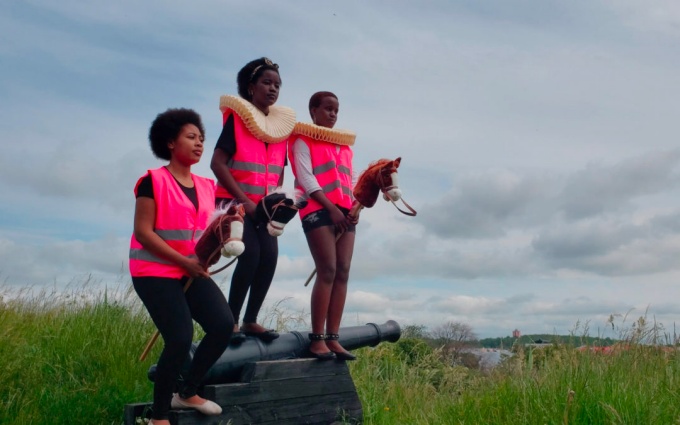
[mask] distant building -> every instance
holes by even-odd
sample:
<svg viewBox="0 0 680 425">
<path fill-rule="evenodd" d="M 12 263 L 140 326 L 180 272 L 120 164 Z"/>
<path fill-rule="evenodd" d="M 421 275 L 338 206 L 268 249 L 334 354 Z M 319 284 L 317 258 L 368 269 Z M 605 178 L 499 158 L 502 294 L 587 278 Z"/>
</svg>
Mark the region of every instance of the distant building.
<svg viewBox="0 0 680 425">
<path fill-rule="evenodd" d="M 521 332 L 517 329 L 513 330 L 512 334 L 513 338 L 519 338 L 521 336 Z"/>
</svg>

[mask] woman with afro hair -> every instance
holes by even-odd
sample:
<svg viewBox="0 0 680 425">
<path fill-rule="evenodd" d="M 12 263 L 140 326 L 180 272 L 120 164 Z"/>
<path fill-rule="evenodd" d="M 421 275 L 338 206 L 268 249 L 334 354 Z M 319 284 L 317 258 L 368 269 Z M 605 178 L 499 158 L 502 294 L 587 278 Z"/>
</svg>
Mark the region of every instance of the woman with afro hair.
<svg viewBox="0 0 680 425">
<path fill-rule="evenodd" d="M 153 153 L 159 158 L 168 161 L 167 165 L 149 171 L 139 179 L 135 187 L 136 200 L 134 226 L 130 249 L 130 269 L 133 286 L 163 338 L 164 346 L 158 361 L 155 379 L 151 425 L 169 425 L 168 412 L 172 408 L 193 408 L 207 415 L 219 415 L 222 410 L 220 406 L 197 395 L 197 388 L 206 373 L 228 346 L 234 322 L 229 306 L 222 292 L 195 256 L 194 248 L 215 207 L 215 185 L 213 180 L 195 175 L 191 171 L 192 165 L 198 163 L 203 153 L 204 129 L 199 115 L 190 109 L 170 109 L 156 117 L 150 129 L 149 136 Z M 177 394 L 173 394 L 182 366 L 190 350 L 193 336 L 193 318 L 206 332 L 194 354 L 188 374 L 184 377 Z M 190 277 L 192 281 L 184 293 L 184 288 Z"/>
</svg>

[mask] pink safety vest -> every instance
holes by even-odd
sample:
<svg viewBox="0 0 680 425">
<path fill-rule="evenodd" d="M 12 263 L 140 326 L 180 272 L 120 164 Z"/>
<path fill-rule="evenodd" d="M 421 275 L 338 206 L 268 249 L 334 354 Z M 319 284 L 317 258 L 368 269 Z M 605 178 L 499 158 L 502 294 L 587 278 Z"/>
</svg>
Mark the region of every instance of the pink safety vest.
<svg viewBox="0 0 680 425">
<path fill-rule="evenodd" d="M 223 124 L 225 123 L 229 115 L 233 113 L 236 145 L 236 152 L 227 165 L 229 166 L 230 172 L 241 189 L 249 199 L 256 203 L 278 186 L 279 180 L 284 171 L 287 144 L 285 140 L 278 143 L 266 143 L 254 137 L 248 130 L 239 116 L 228 108 L 223 115 Z M 236 198 L 218 183 L 216 195 L 217 198 Z"/>
<path fill-rule="evenodd" d="M 295 135 L 290 138 L 291 142 L 300 138 L 306 143 L 309 149 L 312 162 L 312 170 L 322 191 L 329 200 L 338 206 L 350 209 L 352 205 L 352 163 L 353 153 L 350 147 L 316 140 L 302 135 Z M 308 205 L 299 211 L 300 217 L 303 218 L 307 215 L 324 207 L 312 198 L 307 198 Z M 297 176 L 295 160 L 291 149 L 289 157 L 293 173 Z M 304 190 L 296 179 L 295 186 L 304 192 Z M 339 152 L 336 150 L 340 146 Z"/>
<path fill-rule="evenodd" d="M 215 201 L 215 185 L 213 180 L 192 174 L 192 179 L 196 189 L 198 204 L 198 211 L 180 187 L 178 183 L 172 175 L 164 166 L 158 169 L 147 171 L 151 176 L 156 207 L 156 215 L 154 227 L 154 231 L 169 245 L 184 256 L 195 256 L 194 248 L 203 231 L 207 227 L 208 221 L 214 209 Z M 185 269 L 166 259 L 157 256 L 143 247 L 137 240 L 133 234 L 131 239 L 129 259 L 130 274 L 134 277 L 150 276 L 172 278 L 180 278 L 188 275 Z M 135 187 L 135 194 L 140 183 L 145 176 L 141 176 Z"/>
</svg>

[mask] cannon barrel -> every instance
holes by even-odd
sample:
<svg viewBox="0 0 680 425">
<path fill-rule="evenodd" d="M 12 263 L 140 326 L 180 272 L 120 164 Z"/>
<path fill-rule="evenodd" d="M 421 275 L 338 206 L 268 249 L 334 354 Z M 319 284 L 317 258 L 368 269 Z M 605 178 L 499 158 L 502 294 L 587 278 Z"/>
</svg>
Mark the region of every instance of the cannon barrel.
<svg viewBox="0 0 680 425">
<path fill-rule="evenodd" d="M 246 364 L 259 361 L 278 360 L 309 357 L 309 345 L 308 332 L 294 332 L 280 334 L 279 338 L 269 343 L 265 343 L 255 337 L 249 337 L 239 345 L 229 345 L 222 355 L 209 370 L 202 381 L 204 385 L 238 382 L 243 368 Z M 400 338 L 401 332 L 399 324 L 392 319 L 381 325 L 370 323 L 363 326 L 345 327 L 339 330 L 339 343 L 348 350 L 369 346 L 377 346 L 381 341 L 395 342 Z M 187 371 L 198 344 L 193 343 L 183 370 Z M 152 365 L 148 372 L 148 378 L 153 382 L 157 365 Z"/>
</svg>

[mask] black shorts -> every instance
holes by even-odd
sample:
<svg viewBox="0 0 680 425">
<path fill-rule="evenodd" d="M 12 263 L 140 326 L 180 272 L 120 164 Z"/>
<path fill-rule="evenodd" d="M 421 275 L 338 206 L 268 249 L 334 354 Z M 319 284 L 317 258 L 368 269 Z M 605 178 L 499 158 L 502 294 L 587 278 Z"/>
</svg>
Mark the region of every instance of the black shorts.
<svg viewBox="0 0 680 425">
<path fill-rule="evenodd" d="M 335 226 L 331 219 L 329 211 L 324 208 L 313 212 L 309 214 L 302 219 L 302 223 L 303 231 L 306 233 L 314 229 L 324 226 Z M 349 214 L 349 210 L 342 207 L 338 207 L 343 213 L 346 217 Z M 350 225 L 347 230 L 349 232 L 355 232 L 357 226 L 353 225 Z"/>
</svg>

